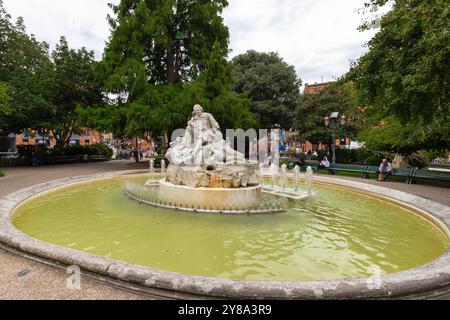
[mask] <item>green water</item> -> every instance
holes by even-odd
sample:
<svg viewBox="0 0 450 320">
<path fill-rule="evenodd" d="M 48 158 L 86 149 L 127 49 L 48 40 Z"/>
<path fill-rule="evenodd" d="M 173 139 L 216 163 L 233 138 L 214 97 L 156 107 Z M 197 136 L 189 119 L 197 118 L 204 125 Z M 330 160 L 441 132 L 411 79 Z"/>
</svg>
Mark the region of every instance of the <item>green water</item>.
<svg viewBox="0 0 450 320">
<path fill-rule="evenodd" d="M 316 196 L 312 199 L 285 203 L 289 208 L 286 213 L 274 215 L 248 216 L 231 216 L 199 215 L 152 208 L 127 199 L 122 193 L 123 181 L 130 180 L 144 182 L 144 177 L 127 177 L 84 184 L 54 192 L 30 201 L 17 210 L 13 222 L 16 227 L 33 237 L 51 243 L 106 257 L 173 272 L 233 279 L 260 280 L 328 280 L 371 275 L 377 267 L 385 274 L 413 268 L 431 261 L 443 254 L 450 245 L 445 235 L 429 221 L 401 207 L 373 198 L 348 191 L 315 187 Z"/>
</svg>

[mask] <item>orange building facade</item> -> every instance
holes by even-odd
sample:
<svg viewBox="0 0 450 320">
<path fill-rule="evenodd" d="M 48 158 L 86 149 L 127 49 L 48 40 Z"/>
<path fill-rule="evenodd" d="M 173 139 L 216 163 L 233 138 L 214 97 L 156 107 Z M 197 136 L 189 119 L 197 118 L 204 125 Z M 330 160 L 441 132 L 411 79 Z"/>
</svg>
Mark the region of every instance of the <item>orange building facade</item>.
<svg viewBox="0 0 450 320">
<path fill-rule="evenodd" d="M 320 93 L 332 84 L 336 82 L 323 82 L 325 83 L 306 84 L 305 83 L 305 88 L 304 93 L 307 94 L 318 94 Z"/>
<path fill-rule="evenodd" d="M 56 139 L 50 134 L 41 135 L 34 132 L 30 132 L 16 135 L 16 145 L 20 146 L 24 146 L 29 145 L 31 146 L 38 145 L 56 146 Z M 69 144 L 76 145 L 83 145 L 81 146 L 93 145 L 104 141 L 104 136 L 98 132 L 88 129 L 82 129 L 83 133 L 82 135 L 74 134 L 69 141 Z"/>
</svg>

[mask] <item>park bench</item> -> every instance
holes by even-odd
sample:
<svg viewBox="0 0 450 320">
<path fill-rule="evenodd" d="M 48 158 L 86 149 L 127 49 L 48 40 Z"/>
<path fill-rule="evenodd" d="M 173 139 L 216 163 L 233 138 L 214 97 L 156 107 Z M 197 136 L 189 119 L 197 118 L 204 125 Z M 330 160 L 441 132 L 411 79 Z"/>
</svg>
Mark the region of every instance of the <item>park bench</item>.
<svg viewBox="0 0 450 320">
<path fill-rule="evenodd" d="M 413 169 L 411 175 L 410 180 L 411 178 L 411 184 L 415 184 L 417 183 L 417 179 L 428 180 L 447 182 L 449 182 L 450 180 L 450 172 L 440 171 L 436 171 L 424 169 Z"/>
<path fill-rule="evenodd" d="M 102 155 L 91 155 L 88 157 L 88 161 L 91 162 L 99 162 L 108 161 L 108 158 Z"/>
<path fill-rule="evenodd" d="M 330 168 L 326 169 L 329 173 L 334 174 L 337 172 L 345 172 L 356 173 L 361 174 L 362 179 L 366 179 L 370 178 L 370 173 L 376 173 L 376 169 L 375 172 L 370 166 L 364 165 L 339 164 L 334 164 L 336 165 L 331 165 Z"/>
<path fill-rule="evenodd" d="M 444 170 L 442 171 L 450 170 L 450 164 L 439 164 L 435 165 L 430 165 L 429 168 L 431 170 L 435 169 L 436 170 Z"/>
<path fill-rule="evenodd" d="M 396 168 L 394 169 L 393 170 L 393 176 L 401 177 L 406 178 L 406 183 L 409 184 L 413 184 L 413 174 L 415 169 L 409 168 Z"/>
<path fill-rule="evenodd" d="M 72 163 L 76 163 L 78 161 L 76 157 L 74 156 L 56 156 L 54 159 L 54 164 L 61 164 Z"/>
<path fill-rule="evenodd" d="M 407 184 L 416 184 L 418 179 L 438 181 L 449 182 L 450 180 L 450 171 L 438 171 L 425 169 L 409 168 L 395 168 L 393 171 L 393 176 L 405 178 Z M 332 165 L 327 169 L 319 168 L 319 162 L 315 161 L 306 161 L 301 169 L 306 170 L 307 167 L 311 167 L 317 173 L 321 170 L 327 170 L 329 174 L 334 174 L 337 172 L 359 173 L 363 179 L 369 179 L 371 174 L 377 176 L 379 168 L 378 166 L 359 165 L 341 164 Z M 298 162 L 294 161 L 290 161 L 288 167 L 291 171 Z M 442 169 L 442 165 L 432 167 L 437 168 Z"/>
</svg>

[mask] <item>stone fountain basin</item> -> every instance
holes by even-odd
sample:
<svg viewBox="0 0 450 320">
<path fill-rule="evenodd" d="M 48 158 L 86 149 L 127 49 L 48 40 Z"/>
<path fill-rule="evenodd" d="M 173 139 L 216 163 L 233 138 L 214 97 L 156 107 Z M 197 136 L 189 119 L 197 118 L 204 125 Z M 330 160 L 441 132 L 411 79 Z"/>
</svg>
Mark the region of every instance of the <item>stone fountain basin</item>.
<svg viewBox="0 0 450 320">
<path fill-rule="evenodd" d="M 234 209 L 243 210 L 253 208 L 257 208 L 261 202 L 261 185 L 243 188 L 192 188 L 187 186 L 175 185 L 163 179 L 159 183 L 159 196 L 162 201 L 166 203 L 176 204 L 184 207 L 203 208 L 214 210 L 216 209 Z"/>
<path fill-rule="evenodd" d="M 382 276 L 380 287 L 373 286 L 374 278 L 355 278 L 343 280 L 300 282 L 302 281 L 250 281 L 228 280 L 196 276 L 191 276 L 138 266 L 74 250 L 53 245 L 34 239 L 15 228 L 11 221 L 15 208 L 26 200 L 60 188 L 75 184 L 142 172 L 117 172 L 62 179 L 38 185 L 13 193 L 0 199 L 0 244 L 5 249 L 28 258 L 65 269 L 67 266 L 74 265 L 81 267 L 83 275 L 130 290 L 142 292 L 152 297 L 169 298 L 218 298 L 241 299 L 377 299 L 400 298 L 432 298 L 448 294 L 450 287 L 450 251 L 434 261 L 415 269 Z M 315 177 L 316 183 L 331 184 L 341 188 L 349 188 L 381 197 L 386 200 L 411 209 L 429 219 L 445 232 L 450 238 L 450 207 L 419 197 L 398 191 L 351 181 L 337 180 L 325 177 Z"/>
</svg>

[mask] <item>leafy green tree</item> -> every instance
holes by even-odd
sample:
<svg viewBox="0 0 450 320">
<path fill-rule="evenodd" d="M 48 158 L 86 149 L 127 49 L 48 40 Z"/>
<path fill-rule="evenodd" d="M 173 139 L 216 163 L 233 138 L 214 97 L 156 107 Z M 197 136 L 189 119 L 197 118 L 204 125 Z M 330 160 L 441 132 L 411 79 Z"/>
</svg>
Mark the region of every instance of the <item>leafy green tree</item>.
<svg viewBox="0 0 450 320">
<path fill-rule="evenodd" d="M 293 113 L 300 99 L 300 94 L 301 80 L 297 75 L 294 66 L 288 64 L 276 53 L 261 53 L 251 50 L 246 53 L 235 57 L 232 62 L 234 68 L 233 75 L 236 81 L 233 89 L 238 93 L 247 93 L 252 100 L 251 109 L 256 115 L 258 124 L 261 128 L 270 129 L 279 124 L 282 128 L 289 129 L 293 126 Z"/>
<path fill-rule="evenodd" d="M 97 107 L 103 105 L 103 98 L 100 85 L 96 79 L 94 73 L 94 67 L 95 63 L 93 51 L 89 51 L 85 48 L 77 49 L 70 49 L 66 40 L 63 36 L 51 55 L 52 67 L 50 73 L 51 84 L 49 84 L 49 91 L 47 97 L 49 104 L 53 106 L 53 110 L 49 119 L 49 128 L 55 137 L 59 137 L 58 142 L 62 144 L 67 144 L 71 136 L 75 133 L 80 133 L 77 121 L 77 114 L 75 111 L 78 106 L 82 106 Z"/>
<path fill-rule="evenodd" d="M 298 141 L 308 141 L 314 144 L 325 143 L 330 145 L 331 139 L 331 132 L 325 126 L 324 118 L 334 112 L 339 112 L 341 116 L 346 116 L 348 121 L 345 126 L 340 126 L 336 133 L 338 137 L 345 137 L 354 138 L 364 124 L 365 109 L 358 104 L 355 88 L 351 82 L 342 84 L 338 82 L 327 88 L 319 94 L 306 94 L 295 112 L 295 128 L 299 133 Z"/>
<path fill-rule="evenodd" d="M 11 99 L 9 91 L 9 87 L 5 84 L 0 82 L 0 134 L 2 134 L 2 128 L 5 128 L 7 124 L 6 121 L 7 115 L 8 117 L 11 113 Z"/>
<path fill-rule="evenodd" d="M 182 97 L 185 107 L 189 108 L 190 113 L 192 110 L 192 106 L 200 101 L 206 110 L 214 114 L 221 125 L 222 129 L 240 128 L 245 129 L 252 127 L 256 124 L 255 117 L 250 110 L 251 101 L 246 94 L 239 94 L 232 91 L 233 80 L 232 73 L 232 67 L 229 62 L 225 59 L 226 53 L 218 41 L 213 47 L 207 66 L 206 72 L 193 82 L 191 86 L 186 86 L 186 94 Z"/>
<path fill-rule="evenodd" d="M 228 52 L 229 33 L 220 15 L 227 2 L 223 0 L 190 1 L 186 0 L 122 0 L 119 5 L 112 7 L 116 17 L 109 20 L 113 32 L 105 50 L 102 62 L 96 68 L 96 73 L 103 83 L 105 91 L 118 95 L 116 103 L 108 106 L 103 110 L 78 110 L 81 122 L 110 129 L 117 135 L 129 137 L 142 137 L 169 134 L 172 130 L 184 127 L 192 112 L 193 104 L 201 103 L 208 111 L 216 113 L 223 120 L 222 125 L 231 128 L 252 123 L 252 116 L 248 109 L 248 98 L 231 93 L 231 69 L 225 58 Z"/>
<path fill-rule="evenodd" d="M 51 109 L 48 105 L 45 98 L 47 91 L 47 84 L 50 82 L 48 78 L 48 70 L 50 65 L 50 61 L 48 53 L 48 44 L 37 41 L 33 36 L 29 36 L 26 31 L 23 21 L 20 17 L 15 24 L 13 23 L 11 17 L 5 10 L 3 6 L 3 2 L 0 0 L 0 81 L 8 86 L 10 105 L 13 106 L 13 112 L 9 113 L 4 119 L 2 126 L 3 132 L 19 132 L 25 129 L 35 129 L 46 127 L 49 113 Z"/>
<path fill-rule="evenodd" d="M 228 47 L 229 35 L 228 28 L 223 24 L 222 11 L 229 3 L 225 0 L 205 0 L 201 1 L 181 0 L 122 0 L 118 6 L 110 5 L 116 17 L 109 17 L 112 34 L 105 51 L 103 61 L 99 68 L 99 72 L 103 77 L 107 88 L 110 92 L 121 94 L 124 101 L 134 101 L 142 95 L 145 83 L 154 84 L 172 84 L 195 79 L 205 70 L 213 44 L 218 41 L 223 49 Z"/>
<path fill-rule="evenodd" d="M 381 19 L 381 29 L 369 43 L 369 50 L 353 67 L 347 76 L 348 79 L 353 79 L 364 104 L 369 107 L 368 112 L 372 129 L 367 130 L 360 136 L 369 144 L 391 150 L 406 152 L 412 152 L 421 148 L 448 148 L 450 141 L 450 107 L 450 10 L 447 0 L 424 1 L 420 0 L 399 0 L 393 1 L 375 0 L 368 4 L 383 5 L 389 2 L 393 5 L 392 10 Z M 366 30 L 370 24 L 364 24 L 361 29 Z"/>
<path fill-rule="evenodd" d="M 83 48 L 78 50 L 70 49 L 66 40 L 62 38 L 54 51 L 50 54 L 48 46 L 45 42 L 40 42 L 27 34 L 23 20 L 19 18 L 15 24 L 11 20 L 11 16 L 6 13 L 0 0 L 0 80 L 2 84 L 0 88 L 1 104 L 6 106 L 6 101 L 13 110 L 3 117 L 0 124 L 2 131 L 19 133 L 30 130 L 36 131 L 42 134 L 52 132 L 60 144 L 66 144 L 73 133 L 78 132 L 75 110 L 78 105 L 87 106 L 95 106 L 102 103 L 102 96 L 100 88 L 94 76 L 94 53 Z"/>
<path fill-rule="evenodd" d="M 193 105 L 200 104 L 208 111 L 214 113 L 223 128 L 248 128 L 254 125 L 254 116 L 249 110 L 250 99 L 231 91 L 232 80 L 231 75 L 231 67 L 224 57 L 224 52 L 217 41 L 207 63 L 206 71 L 194 81 L 172 85 L 155 85 L 145 84 L 145 89 L 141 97 L 133 102 L 116 106 L 109 106 L 105 108 L 78 109 L 79 120 L 89 126 L 111 132 L 120 137 L 155 137 L 163 133 L 169 133 L 178 128 L 184 128 L 191 115 Z"/>
</svg>

